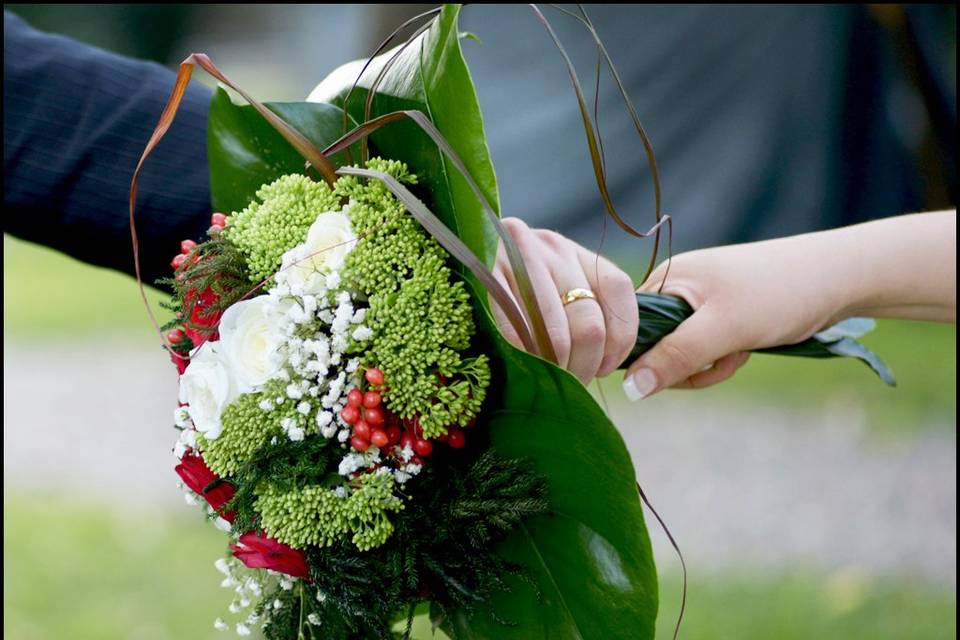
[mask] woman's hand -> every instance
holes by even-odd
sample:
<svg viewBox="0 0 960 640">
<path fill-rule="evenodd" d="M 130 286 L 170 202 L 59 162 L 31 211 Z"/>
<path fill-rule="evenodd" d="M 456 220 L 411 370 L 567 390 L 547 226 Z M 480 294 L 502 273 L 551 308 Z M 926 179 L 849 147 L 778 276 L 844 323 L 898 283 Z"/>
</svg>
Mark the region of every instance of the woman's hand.
<svg viewBox="0 0 960 640">
<path fill-rule="evenodd" d="M 586 383 L 595 377 L 609 374 L 623 362 L 635 344 L 638 328 L 638 313 L 633 284 L 629 276 L 607 260 L 552 231 L 530 228 L 518 218 L 505 218 L 502 223 L 514 239 L 526 266 L 548 332 L 560 364 Z M 493 273 L 517 301 L 519 296 L 513 274 L 501 243 Z M 491 298 L 491 303 L 498 325 L 506 338 L 518 348 L 522 348 L 521 341 L 501 310 Z M 562 296 L 573 289 L 586 289 L 594 293 L 595 299 L 581 298 L 565 304 Z"/>
<path fill-rule="evenodd" d="M 895 217 L 845 228 L 766 241 L 696 251 L 675 256 L 668 268 L 662 263 L 640 288 L 645 291 L 661 291 L 683 297 L 696 312 L 630 367 L 623 384 L 626 395 L 635 401 L 668 387 L 693 388 L 707 387 L 729 377 L 746 362 L 749 350 L 797 343 L 839 320 L 856 315 L 954 321 L 956 310 L 956 211 Z"/>
<path fill-rule="evenodd" d="M 733 245 L 679 254 L 668 263 L 661 264 L 641 287 L 642 291 L 657 291 L 667 275 L 662 292 L 684 298 L 694 310 L 693 314 L 630 367 L 624 382 L 625 393 L 631 400 L 638 400 L 666 387 L 701 388 L 723 381 L 745 364 L 752 349 L 800 342 L 815 333 L 840 311 L 820 285 L 827 276 L 819 257 L 797 242 L 787 239 L 743 245 Z"/>
</svg>

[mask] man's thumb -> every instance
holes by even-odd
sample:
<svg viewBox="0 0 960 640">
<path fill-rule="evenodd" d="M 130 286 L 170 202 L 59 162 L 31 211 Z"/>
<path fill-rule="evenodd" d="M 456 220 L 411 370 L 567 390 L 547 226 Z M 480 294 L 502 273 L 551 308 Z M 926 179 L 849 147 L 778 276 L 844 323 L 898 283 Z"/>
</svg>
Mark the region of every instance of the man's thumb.
<svg viewBox="0 0 960 640">
<path fill-rule="evenodd" d="M 722 322 L 705 308 L 701 308 L 630 366 L 623 383 L 624 392 L 630 400 L 635 401 L 649 396 L 662 389 L 670 387 L 685 380 L 734 350 L 725 343 L 731 337 L 723 331 Z"/>
</svg>

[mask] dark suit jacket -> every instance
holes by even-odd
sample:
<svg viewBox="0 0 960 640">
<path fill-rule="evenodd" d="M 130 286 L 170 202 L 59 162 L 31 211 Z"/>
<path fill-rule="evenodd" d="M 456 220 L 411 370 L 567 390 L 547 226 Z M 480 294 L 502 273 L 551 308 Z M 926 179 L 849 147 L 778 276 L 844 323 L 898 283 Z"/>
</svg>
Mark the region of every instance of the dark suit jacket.
<svg viewBox="0 0 960 640">
<path fill-rule="evenodd" d="M 4 232 L 60 250 L 86 262 L 133 274 L 133 263 L 128 220 L 128 190 L 136 163 L 170 94 L 176 75 L 160 65 L 129 59 L 62 37 L 40 33 L 9 12 L 4 11 Z M 171 274 L 169 264 L 183 238 L 200 239 L 209 224 L 210 206 L 206 143 L 206 120 L 211 91 L 195 83 L 187 90 L 174 125 L 146 164 L 139 183 L 138 224 L 144 282 Z"/>
</svg>

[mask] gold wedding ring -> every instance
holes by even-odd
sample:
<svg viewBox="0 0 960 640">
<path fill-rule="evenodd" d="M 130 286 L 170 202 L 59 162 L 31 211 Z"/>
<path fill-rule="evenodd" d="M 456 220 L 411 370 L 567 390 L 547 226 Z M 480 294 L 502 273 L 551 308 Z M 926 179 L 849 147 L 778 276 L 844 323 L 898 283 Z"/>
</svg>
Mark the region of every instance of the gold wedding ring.
<svg viewBox="0 0 960 640">
<path fill-rule="evenodd" d="M 565 306 L 577 300 L 584 299 L 590 299 L 596 301 L 596 295 L 588 289 L 582 288 L 575 288 L 568 291 L 561 296 L 564 306 Z"/>
</svg>

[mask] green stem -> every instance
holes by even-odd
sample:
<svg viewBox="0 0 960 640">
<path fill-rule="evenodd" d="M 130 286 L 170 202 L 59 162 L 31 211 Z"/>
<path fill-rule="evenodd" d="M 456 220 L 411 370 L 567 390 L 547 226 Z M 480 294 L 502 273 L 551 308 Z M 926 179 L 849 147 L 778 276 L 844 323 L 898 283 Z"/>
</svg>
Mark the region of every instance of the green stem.
<svg viewBox="0 0 960 640">
<path fill-rule="evenodd" d="M 303 583 L 302 580 L 299 584 L 300 588 L 300 610 L 299 615 L 298 636 L 298 640 L 305 640 L 305 636 L 303 632 L 303 618 L 305 605 L 304 600 L 304 590 Z"/>
</svg>

